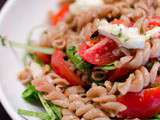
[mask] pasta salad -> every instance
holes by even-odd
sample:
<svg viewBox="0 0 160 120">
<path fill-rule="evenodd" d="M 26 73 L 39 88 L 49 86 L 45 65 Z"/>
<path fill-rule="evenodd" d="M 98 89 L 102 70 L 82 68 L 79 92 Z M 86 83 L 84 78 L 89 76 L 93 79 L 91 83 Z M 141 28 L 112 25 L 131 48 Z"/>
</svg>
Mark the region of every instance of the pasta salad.
<svg viewBox="0 0 160 120">
<path fill-rule="evenodd" d="M 33 29 L 27 44 L 22 44 L 7 40 L 5 37 L 1 36 L 0 40 L 3 46 L 21 48 L 26 49 L 26 54 L 24 60 L 24 69 L 19 73 L 18 77 L 22 83 L 26 85 L 26 89 L 23 91 L 22 96 L 27 102 L 43 107 L 45 112 L 34 112 L 31 110 L 18 109 L 18 113 L 23 116 L 30 116 L 39 118 L 43 120 L 142 120 L 146 119 L 155 120 L 160 120 L 160 92 L 160 0 L 58 0 L 60 8 L 56 11 L 50 11 L 48 15 L 49 22 L 47 26 Z M 38 42 L 34 42 L 34 34 L 39 33 Z"/>
</svg>

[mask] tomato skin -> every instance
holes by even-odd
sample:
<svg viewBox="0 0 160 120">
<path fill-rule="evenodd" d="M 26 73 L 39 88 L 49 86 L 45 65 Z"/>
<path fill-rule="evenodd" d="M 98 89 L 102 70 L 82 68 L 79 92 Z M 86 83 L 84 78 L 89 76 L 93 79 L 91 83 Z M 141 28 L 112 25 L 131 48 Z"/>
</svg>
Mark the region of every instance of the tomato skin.
<svg viewBox="0 0 160 120">
<path fill-rule="evenodd" d="M 150 24 L 148 25 L 153 26 L 160 26 L 160 22 L 152 21 L 148 23 Z"/>
<path fill-rule="evenodd" d="M 139 93 L 129 93 L 125 95 L 118 98 L 117 101 L 125 105 L 126 105 L 127 109 L 128 110 L 122 111 L 124 112 L 119 113 L 119 116 L 123 118 L 148 118 L 152 117 L 157 114 L 160 113 L 160 87 L 155 87 L 157 88 L 152 88 L 146 89 Z"/>
<path fill-rule="evenodd" d="M 154 16 L 150 17 L 147 19 L 148 23 L 148 28 L 149 30 L 154 28 L 155 27 L 160 26 L 160 16 Z"/>
<path fill-rule="evenodd" d="M 115 81 L 120 78 L 124 76 L 129 74 L 132 70 L 129 69 L 125 67 L 120 67 L 122 68 L 117 68 L 117 69 L 108 73 L 110 77 L 107 79 L 110 81 Z"/>
<path fill-rule="evenodd" d="M 38 59 L 39 59 L 46 64 L 49 64 L 51 61 L 51 56 L 49 55 L 38 52 L 33 53 L 36 55 Z"/>
<path fill-rule="evenodd" d="M 54 69 L 56 73 L 67 80 L 70 84 L 71 85 L 83 85 L 83 83 L 80 79 L 74 72 L 69 69 L 69 64 L 65 61 L 64 60 L 65 54 L 60 50 L 55 50 L 55 51 L 52 56 L 51 61 L 51 65 L 53 69 Z"/>
<path fill-rule="evenodd" d="M 84 42 L 81 44 L 79 53 L 82 58 L 89 63 L 96 65 L 100 65 L 98 66 L 105 65 L 111 63 L 119 58 L 120 57 L 115 55 L 114 56 L 113 51 L 118 48 L 117 44 L 112 40 L 108 38 L 104 37 L 101 37 L 101 40 L 98 42 L 94 42 L 94 45 L 92 41 L 88 41 Z"/>
<path fill-rule="evenodd" d="M 69 10 L 69 5 L 68 4 L 64 4 L 57 13 L 50 16 L 51 24 L 54 25 L 55 25 L 62 20 L 63 20 L 63 19 L 68 12 Z"/>
</svg>

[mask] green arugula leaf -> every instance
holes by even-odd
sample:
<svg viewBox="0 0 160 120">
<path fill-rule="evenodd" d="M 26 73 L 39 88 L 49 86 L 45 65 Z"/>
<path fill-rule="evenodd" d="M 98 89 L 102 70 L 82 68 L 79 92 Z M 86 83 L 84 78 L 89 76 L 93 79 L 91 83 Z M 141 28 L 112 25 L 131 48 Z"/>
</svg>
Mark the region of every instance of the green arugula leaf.
<svg viewBox="0 0 160 120">
<path fill-rule="evenodd" d="M 67 48 L 67 52 L 66 50 L 67 55 L 73 63 L 77 69 L 79 69 L 81 71 L 85 71 L 86 69 L 86 71 L 90 69 L 92 66 L 92 65 L 83 60 L 79 54 L 77 53 L 76 52 L 76 47 L 72 47 L 68 49 Z"/>
<path fill-rule="evenodd" d="M 38 93 L 39 98 L 44 108 L 48 114 L 51 118 L 51 120 L 56 120 L 56 117 L 54 112 L 51 108 L 48 103 L 43 97 L 41 93 Z"/>
<path fill-rule="evenodd" d="M 112 63 L 104 66 L 103 67 L 99 67 L 99 69 L 106 71 L 108 71 L 115 70 L 117 65 L 117 61 L 116 61 Z"/>
<path fill-rule="evenodd" d="M 51 120 L 50 116 L 46 113 L 44 112 L 35 112 L 22 109 L 19 109 L 18 112 L 19 115 L 23 115 L 27 116 L 41 118 L 39 119 L 46 120 Z"/>
<path fill-rule="evenodd" d="M 38 92 L 36 91 L 34 86 L 30 84 L 29 84 L 25 90 L 23 91 L 22 95 L 23 99 L 30 103 L 37 103 L 38 100 L 39 102 Z"/>
<path fill-rule="evenodd" d="M 56 116 L 56 120 L 61 120 L 62 116 L 61 109 L 60 107 L 51 103 L 49 104 L 51 108 L 54 112 Z"/>
</svg>

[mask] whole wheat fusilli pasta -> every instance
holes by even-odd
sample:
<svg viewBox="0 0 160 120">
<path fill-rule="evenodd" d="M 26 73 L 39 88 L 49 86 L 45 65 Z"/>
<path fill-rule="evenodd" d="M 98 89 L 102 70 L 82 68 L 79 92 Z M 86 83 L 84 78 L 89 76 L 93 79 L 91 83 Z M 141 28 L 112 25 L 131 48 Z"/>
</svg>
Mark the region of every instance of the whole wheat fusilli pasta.
<svg viewBox="0 0 160 120">
<path fill-rule="evenodd" d="M 68 107 L 69 103 L 68 98 L 58 89 L 56 89 L 56 87 L 48 82 L 49 81 L 46 81 L 42 79 L 36 79 L 32 81 L 32 84 L 37 88 L 35 89 L 41 92 L 44 92 L 45 93 L 44 97 L 48 100 L 49 100 L 55 104 L 57 105 L 65 108 Z"/>
<path fill-rule="evenodd" d="M 120 64 L 122 64 L 118 66 L 123 66 L 124 64 L 126 68 L 127 67 L 131 69 L 135 69 L 141 66 L 146 64 L 149 60 L 151 58 L 159 58 L 160 56 L 160 50 L 159 52 L 160 46 L 160 40 L 158 39 L 152 39 L 151 42 L 146 42 L 145 47 L 144 49 L 138 49 L 136 52 L 135 56 L 126 56 L 120 59 Z"/>
<path fill-rule="evenodd" d="M 128 92 L 140 92 L 143 88 L 147 87 L 150 83 L 154 83 L 155 80 L 157 75 L 158 69 L 160 66 L 160 65 L 157 61 L 153 66 L 150 72 L 143 66 L 142 66 L 138 69 L 135 71 L 135 73 L 130 74 L 126 81 L 123 83 L 119 83 L 117 86 L 117 87 L 121 94 L 126 94 Z"/>
<path fill-rule="evenodd" d="M 107 120 L 110 120 L 104 112 L 99 109 L 94 107 L 95 106 L 89 103 L 85 103 L 81 97 L 77 95 L 72 95 L 70 96 L 69 97 L 70 102 L 69 106 L 69 110 L 73 112 L 75 112 L 76 116 L 81 117 L 82 117 L 86 120 L 96 120 L 104 118 Z"/>
<path fill-rule="evenodd" d="M 32 74 L 29 68 L 30 67 L 26 67 L 19 73 L 18 77 L 24 85 L 25 84 L 26 84 L 30 82 L 33 78 Z"/>
<path fill-rule="evenodd" d="M 49 47 L 51 46 L 55 48 L 64 49 L 66 46 L 66 40 L 67 38 L 65 37 L 67 33 L 68 29 L 68 26 L 64 23 L 58 23 L 60 24 L 56 25 L 54 29 L 52 27 L 50 28 L 45 32 L 44 33 L 42 36 L 42 41 L 41 39 L 40 45 L 45 46 L 49 46 Z"/>
<path fill-rule="evenodd" d="M 110 95 L 106 94 L 108 93 L 106 88 L 101 86 L 97 86 L 95 85 L 88 91 L 87 92 L 87 97 L 91 99 L 93 102 L 98 103 L 99 103 L 100 107 L 101 105 L 102 110 L 109 114 L 109 116 L 114 117 L 118 114 L 117 113 L 121 112 L 125 110 L 126 110 L 126 106 L 118 102 L 116 102 L 116 96 L 114 95 Z"/>
</svg>

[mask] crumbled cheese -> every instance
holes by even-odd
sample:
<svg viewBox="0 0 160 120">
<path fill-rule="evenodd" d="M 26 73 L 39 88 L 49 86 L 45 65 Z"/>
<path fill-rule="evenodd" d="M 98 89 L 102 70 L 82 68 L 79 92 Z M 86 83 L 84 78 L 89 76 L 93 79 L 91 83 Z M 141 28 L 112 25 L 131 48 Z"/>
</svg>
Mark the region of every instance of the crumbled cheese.
<svg viewBox="0 0 160 120">
<path fill-rule="evenodd" d="M 35 78 L 39 77 L 43 75 L 43 71 L 41 66 L 38 64 L 34 62 L 31 62 L 30 67 L 33 77 L 34 78 Z"/>
<path fill-rule="evenodd" d="M 156 27 L 150 30 L 145 33 L 145 38 L 146 40 L 150 39 L 160 33 L 160 27 Z"/>
<path fill-rule="evenodd" d="M 122 46 L 127 48 L 130 49 L 144 48 L 145 46 L 145 40 L 144 36 L 139 34 L 138 29 L 135 27 L 127 27 L 121 24 L 119 25 L 115 24 L 111 24 L 109 23 L 105 20 L 100 20 L 102 21 L 99 21 L 98 25 L 98 29 L 99 33 L 105 36 L 108 36 L 108 34 L 113 35 L 118 38 L 119 42 L 123 45 Z"/>
<path fill-rule="evenodd" d="M 75 15 L 80 13 L 80 12 L 89 10 L 91 8 L 98 8 L 103 5 L 104 5 L 104 4 L 103 0 L 76 0 L 76 2 L 74 2 L 74 3 L 70 5 L 70 12 Z"/>
</svg>

